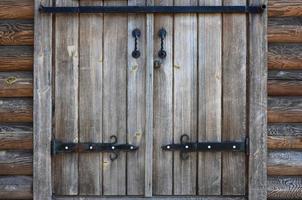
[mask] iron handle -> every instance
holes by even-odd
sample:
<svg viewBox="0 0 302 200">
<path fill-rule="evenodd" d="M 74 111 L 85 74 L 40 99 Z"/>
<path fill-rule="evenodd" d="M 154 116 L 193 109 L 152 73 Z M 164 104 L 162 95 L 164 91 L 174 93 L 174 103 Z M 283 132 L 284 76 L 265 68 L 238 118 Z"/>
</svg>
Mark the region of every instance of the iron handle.
<svg viewBox="0 0 302 200">
<path fill-rule="evenodd" d="M 132 31 L 132 35 L 134 39 L 134 45 L 135 43 L 134 48 L 134 49 L 132 53 L 132 57 L 136 59 L 140 57 L 141 53 L 140 55 L 140 50 L 139 52 L 137 45 L 138 47 L 138 39 L 141 35 L 141 31 L 137 28 Z"/>
<path fill-rule="evenodd" d="M 164 41 L 166 37 L 167 33 L 167 31 L 163 28 L 162 27 L 159 31 L 158 36 L 160 37 L 161 41 L 161 47 L 158 53 L 159 58 L 163 59 L 166 58 L 167 54 L 167 53 L 164 49 Z"/>
</svg>

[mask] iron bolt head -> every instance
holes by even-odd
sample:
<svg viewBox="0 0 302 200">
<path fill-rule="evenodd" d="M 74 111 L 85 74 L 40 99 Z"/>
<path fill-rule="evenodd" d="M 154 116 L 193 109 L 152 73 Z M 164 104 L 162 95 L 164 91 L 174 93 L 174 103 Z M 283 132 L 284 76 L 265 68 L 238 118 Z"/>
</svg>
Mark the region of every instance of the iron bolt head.
<svg viewBox="0 0 302 200">
<path fill-rule="evenodd" d="M 170 146 L 167 146 L 167 149 L 170 149 Z"/>
<path fill-rule="evenodd" d="M 237 146 L 233 145 L 233 149 L 236 149 L 236 147 Z"/>
<path fill-rule="evenodd" d="M 89 149 L 92 150 L 93 148 L 93 146 L 89 146 Z"/>
<path fill-rule="evenodd" d="M 67 146 L 65 146 L 65 150 L 68 150 L 70 148 Z"/>
<path fill-rule="evenodd" d="M 211 146 L 209 144 L 208 149 L 211 149 Z"/>
<path fill-rule="evenodd" d="M 112 147 L 113 151 L 115 148 L 113 145 Z"/>
<path fill-rule="evenodd" d="M 133 149 L 135 148 L 132 146 L 130 146 L 131 151 Z"/>
<path fill-rule="evenodd" d="M 187 145 L 184 147 L 187 149 L 190 147 Z"/>
</svg>

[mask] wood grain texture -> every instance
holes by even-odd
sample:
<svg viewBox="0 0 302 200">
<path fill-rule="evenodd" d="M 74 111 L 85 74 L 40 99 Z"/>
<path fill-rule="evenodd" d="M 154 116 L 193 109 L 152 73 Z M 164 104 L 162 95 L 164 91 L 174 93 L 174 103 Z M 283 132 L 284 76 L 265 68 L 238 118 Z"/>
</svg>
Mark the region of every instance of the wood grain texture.
<svg viewBox="0 0 302 200">
<path fill-rule="evenodd" d="M 268 80 L 293 80 L 302 81 L 302 70 L 270 70 L 268 74 Z"/>
<path fill-rule="evenodd" d="M 2 20 L 4 21 L 0 21 L 0 45 L 33 45 L 34 36 L 34 32 L 33 21 L 31 20 Z"/>
<path fill-rule="evenodd" d="M 268 199 L 275 200 L 276 200 L 301 199 L 302 193 L 302 177 L 300 176 L 295 176 L 297 177 L 291 176 L 269 176 L 268 179 Z"/>
<path fill-rule="evenodd" d="M 33 198 L 32 191 L 32 184 L 33 182 L 32 177 L 26 176 L 4 176 L 0 177 L 0 198 L 8 200 L 9 199 L 19 199 L 26 200 L 31 199 Z"/>
<path fill-rule="evenodd" d="M 0 175 L 6 175 L 4 176 L 11 175 L 32 175 L 33 160 L 33 156 L 32 152 L 28 151 L 0 151 Z"/>
<path fill-rule="evenodd" d="M 198 113 L 197 108 L 197 51 L 198 53 L 197 44 L 197 14 L 178 14 L 174 16 L 174 98 L 174 141 L 179 143 L 181 135 L 185 134 L 189 135 L 191 141 L 196 141 L 197 137 L 197 117 Z M 196 193 L 197 158 L 197 153 L 191 152 L 187 160 L 181 160 L 179 152 L 174 153 L 174 195 L 195 195 Z M 174 0 L 174 6 L 191 6 L 198 5 L 197 0 Z"/>
<path fill-rule="evenodd" d="M 302 45 L 298 44 L 292 44 L 286 43 L 288 44 L 277 43 L 279 44 L 269 44 L 268 53 L 268 68 L 271 69 L 301 69 L 302 67 L 301 62 L 302 64 Z"/>
<path fill-rule="evenodd" d="M 302 122 L 302 101 L 300 97 L 272 97 L 268 98 L 268 122 L 275 123 L 297 123 Z"/>
<path fill-rule="evenodd" d="M 102 38 L 103 32 L 103 14 L 80 14 L 80 23 L 79 27 L 80 33 L 80 51 L 79 49 L 80 56 L 79 65 L 80 63 L 79 72 L 79 142 L 102 142 L 102 92 L 103 48 L 103 42 Z M 102 195 L 102 153 L 92 153 L 90 154 L 79 154 L 79 195 Z M 102 1 L 80 1 L 80 6 L 87 6 L 102 5 Z"/>
<path fill-rule="evenodd" d="M 15 98 L 9 99 L 5 98 L 1 98 L 0 101 L 0 122 L 3 123 L 9 122 L 12 123 L 16 122 L 20 123 L 25 122 L 32 122 L 33 118 L 33 102 L 31 98 Z"/>
<path fill-rule="evenodd" d="M 149 199 L 156 200 L 248 200 L 244 197 L 228 197 L 210 196 L 195 197 L 189 196 L 156 196 L 158 197 L 153 197 Z M 56 195 L 55 200 L 106 200 L 109 198 L 107 197 L 87 197 L 89 196 L 83 197 L 57 197 Z M 133 197 L 123 197 L 123 200 L 143 200 L 147 198 L 131 196 Z M 118 197 L 111 197 L 110 200 L 119 200 L 122 198 Z"/>
<path fill-rule="evenodd" d="M 33 77 L 32 72 L 0 72 L 0 97 L 32 97 L 33 95 Z"/>
<path fill-rule="evenodd" d="M 34 17 L 34 0 L 1 0 L 0 5 L 0 19 L 33 19 Z"/>
<path fill-rule="evenodd" d="M 268 95 L 271 96 L 302 96 L 302 81 L 287 81 L 273 80 L 269 80 L 268 83 Z"/>
<path fill-rule="evenodd" d="M 56 139 L 66 142 L 78 142 L 78 108 L 79 64 L 79 43 L 79 21 L 78 14 L 57 14 L 55 17 L 55 26 L 56 30 L 55 35 L 55 81 L 55 126 L 54 131 Z M 65 154 L 56 156 L 53 159 L 53 168 L 54 174 L 53 179 L 54 189 L 54 193 L 64 195 L 78 195 L 78 154 Z M 61 1 L 56 1 L 56 6 L 77 6 L 79 5 L 78 1 L 69 0 Z"/>
<path fill-rule="evenodd" d="M 1 59 L 0 67 L 0 71 L 31 71 L 33 66 L 33 47 L 31 46 L 0 46 L 0 61 Z"/>
<path fill-rule="evenodd" d="M 222 140 L 241 141 L 245 139 L 247 130 L 246 127 L 247 116 L 246 111 L 246 85 L 247 65 L 246 67 L 247 59 L 247 36 L 246 17 L 245 15 L 231 14 L 223 14 L 223 73 L 222 71 L 223 79 L 223 107 L 222 116 L 223 120 L 222 125 Z M 222 195 L 240 195 L 245 194 L 246 184 L 245 156 L 243 154 L 239 154 L 232 152 L 223 152 L 222 155 L 223 159 L 222 178 Z M 235 5 L 246 5 L 246 0 L 229 0 L 222 3 L 226 6 Z"/>
<path fill-rule="evenodd" d="M 283 18 L 285 17 L 281 17 L 277 18 L 270 18 L 268 22 L 268 42 L 274 43 L 276 42 L 293 43 L 297 43 L 302 42 L 302 22 L 301 17 L 291 17 Z"/>
<path fill-rule="evenodd" d="M 284 0 L 269 0 L 268 3 L 269 13 L 269 17 L 279 17 L 298 16 L 302 16 L 302 8 L 301 1 L 299 0 L 290 0 L 292 1 Z"/>
<path fill-rule="evenodd" d="M 32 150 L 33 146 L 32 147 L 33 135 L 32 125 L 30 124 L 23 124 L 25 125 L 19 124 L 1 124 L 0 127 L 0 150 Z"/>
<path fill-rule="evenodd" d="M 272 124 L 268 124 L 268 135 L 271 136 L 296 136 L 294 137 L 302 136 L 302 124 L 296 123 L 270 123 Z"/>
<path fill-rule="evenodd" d="M 127 37 L 127 23 L 128 25 L 127 15 L 115 14 L 104 14 L 104 42 L 103 85 L 103 142 L 110 142 L 110 135 L 117 135 L 119 143 L 126 143 L 127 137 L 127 59 L 127 46 L 128 42 Z M 109 157 L 110 153 L 105 153 L 103 159 L 103 195 L 126 195 L 126 153 L 121 152 L 117 160 L 111 161 Z M 104 0 L 104 5 L 108 6 L 127 5 L 127 2 L 123 0 Z"/>
<path fill-rule="evenodd" d="M 145 191 L 145 170 L 147 166 L 145 166 L 146 138 L 146 103 L 147 99 L 152 97 L 146 97 L 146 78 L 150 78 L 146 74 L 146 56 L 147 49 L 152 48 L 146 46 L 146 14 L 128 14 L 128 56 L 127 79 L 127 140 L 129 143 L 140 147 L 138 151 L 131 153 L 127 155 L 127 195 L 144 195 Z M 132 52 L 134 49 L 134 39 L 132 35 L 132 31 L 137 28 L 141 31 L 141 35 L 138 41 L 138 48 L 141 54 L 141 55 L 138 59 L 132 57 Z M 146 6 L 146 1 L 144 0 L 128 0 L 128 6 Z"/>
<path fill-rule="evenodd" d="M 198 141 L 201 142 L 209 141 L 214 142 L 220 142 L 222 135 L 221 131 L 222 129 L 222 72 L 222 14 L 199 14 L 198 21 L 198 53 L 199 51 L 198 60 L 198 106 L 199 106 L 198 111 L 199 114 L 198 119 Z M 222 156 L 221 152 L 208 152 L 204 153 L 198 153 L 198 195 L 221 195 L 221 182 Z M 217 6 L 222 5 L 222 0 L 200 0 L 198 5 L 204 5 Z"/>
<path fill-rule="evenodd" d="M 302 175 L 302 152 L 300 151 L 279 151 L 275 150 L 277 151 L 270 151 L 268 154 L 268 161 L 267 159 L 268 165 L 267 169 L 268 171 L 268 175 L 275 176 L 281 176 L 292 175 L 297 176 Z"/>
<path fill-rule="evenodd" d="M 302 149 L 302 136 L 268 136 L 268 149 Z"/>
<path fill-rule="evenodd" d="M 161 146 L 164 144 L 168 144 L 173 142 L 173 15 L 155 14 L 154 17 L 154 59 L 160 62 L 161 64 L 160 68 L 154 69 L 154 120 L 154 142 L 153 153 L 154 157 L 153 166 L 153 191 L 154 195 L 172 195 L 173 183 L 173 152 L 162 151 Z M 167 33 L 164 44 L 164 49 L 168 52 L 166 59 L 161 59 L 157 56 L 160 49 L 160 38 L 158 35 L 158 31 L 163 27 L 166 29 Z M 155 0 L 155 6 L 173 6 L 173 0 L 164 1 L 160 0 Z"/>
</svg>

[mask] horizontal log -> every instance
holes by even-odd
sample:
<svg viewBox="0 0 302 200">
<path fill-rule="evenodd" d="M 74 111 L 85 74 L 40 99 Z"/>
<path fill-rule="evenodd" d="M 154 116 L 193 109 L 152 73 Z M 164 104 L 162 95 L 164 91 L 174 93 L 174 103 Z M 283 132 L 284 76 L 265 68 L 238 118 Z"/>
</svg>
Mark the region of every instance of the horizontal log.
<svg viewBox="0 0 302 200">
<path fill-rule="evenodd" d="M 32 97 L 33 95 L 33 77 L 32 72 L 0 72 L 0 97 Z"/>
<path fill-rule="evenodd" d="M 15 123 L 32 122 L 33 116 L 33 100 L 30 98 L 17 98 L 19 99 L 11 98 L 1 98 L 0 101 L 0 123 Z"/>
<path fill-rule="evenodd" d="M 33 156 L 32 152 L 24 151 L 0 151 L 0 176 L 3 175 L 32 175 L 33 160 Z"/>
<path fill-rule="evenodd" d="M 33 146 L 32 147 L 33 135 L 32 124 L 0 124 L 0 150 L 32 150 Z"/>
<path fill-rule="evenodd" d="M 268 142 L 268 149 L 302 149 L 302 136 L 268 136 L 267 140 Z"/>
<path fill-rule="evenodd" d="M 284 176 L 286 177 L 280 176 L 269 176 L 268 179 L 268 199 L 280 200 L 284 200 L 297 199 L 301 200 L 302 194 L 302 177 L 300 176 Z"/>
<path fill-rule="evenodd" d="M 31 71 L 33 68 L 33 47 L 31 46 L 0 46 L 0 58 L 1 62 L 0 67 L 0 71 Z"/>
<path fill-rule="evenodd" d="M 0 19 L 33 19 L 34 17 L 34 1 L 32 0 L 1 0 L 0 3 Z"/>
<path fill-rule="evenodd" d="M 278 150 L 280 151 L 270 151 L 268 154 L 267 166 L 268 174 L 273 176 L 275 175 L 279 176 L 279 175 L 283 176 L 288 175 L 293 175 L 295 176 L 302 175 L 302 152 L 300 151 L 282 151 Z"/>
<path fill-rule="evenodd" d="M 281 17 L 290 16 L 302 16 L 302 7 L 301 0 L 269 0 L 268 3 L 268 14 L 270 17 L 275 16 Z"/>
<path fill-rule="evenodd" d="M 268 73 L 268 79 L 271 80 L 298 80 L 302 81 L 302 70 L 269 70 Z"/>
<path fill-rule="evenodd" d="M 33 24 L 33 20 L 0 20 L 0 45 L 33 45 L 34 29 Z"/>
<path fill-rule="evenodd" d="M 268 53 L 268 68 L 271 69 L 302 69 L 302 45 L 300 44 L 293 44 L 287 43 L 285 44 L 269 44 Z"/>
<path fill-rule="evenodd" d="M 302 81 L 287 81 L 273 80 L 269 80 L 268 83 L 268 95 L 271 96 L 302 96 Z"/>
<path fill-rule="evenodd" d="M 22 200 L 28 199 L 32 199 L 32 186 L 33 182 L 32 177 L 26 176 L 6 176 L 4 177 L 0 177 L 0 199 L 24 199 Z"/>
<path fill-rule="evenodd" d="M 277 42 L 281 43 L 282 42 L 293 43 L 297 43 L 302 42 L 302 22 L 301 17 L 288 17 L 286 18 L 282 17 L 280 18 L 269 18 L 268 21 L 268 33 L 267 31 L 268 42 L 273 43 Z"/>
<path fill-rule="evenodd" d="M 302 122 L 302 97 L 269 97 L 268 100 L 268 122 L 273 123 L 297 123 Z"/>
<path fill-rule="evenodd" d="M 290 123 L 286 124 L 282 123 L 270 123 L 272 124 L 268 124 L 268 131 L 267 131 L 269 136 L 302 136 L 302 124 L 298 123 Z"/>
</svg>

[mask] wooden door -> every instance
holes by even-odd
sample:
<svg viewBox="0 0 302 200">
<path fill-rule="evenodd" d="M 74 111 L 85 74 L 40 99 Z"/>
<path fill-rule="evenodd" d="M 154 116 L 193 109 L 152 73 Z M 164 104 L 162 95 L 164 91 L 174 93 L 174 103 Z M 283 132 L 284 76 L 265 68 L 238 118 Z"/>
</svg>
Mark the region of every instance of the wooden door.
<svg viewBox="0 0 302 200">
<path fill-rule="evenodd" d="M 266 196 L 265 187 L 266 182 L 265 160 L 266 150 L 265 137 L 266 103 L 265 38 L 265 14 L 225 13 L 206 14 L 198 13 L 156 14 L 146 13 L 135 14 L 131 13 L 57 13 L 52 16 L 39 13 L 37 5 L 36 10 L 36 39 L 38 43 L 35 53 L 36 101 L 35 157 L 34 164 L 35 168 L 34 199 L 79 199 L 83 197 L 87 199 L 98 199 L 114 197 L 118 199 L 143 197 L 193 199 L 262 199 Z M 245 0 L 63 0 L 35 0 L 47 6 L 67 7 L 94 6 L 246 6 L 250 4 Z M 66 146 L 66 152 L 50 155 L 51 141 L 58 141 L 74 145 L 94 143 L 105 144 L 112 142 L 114 135 L 118 144 L 138 146 L 136 151 L 104 152 L 68 152 L 72 146 Z M 188 143 L 225 142 L 240 142 L 246 145 L 246 152 L 215 150 L 185 152 L 186 160 L 180 151 L 165 151 L 162 146 L 181 143 L 181 138 L 186 138 Z M 266 2 L 254 0 L 250 5 L 258 5 Z M 160 55 L 158 51 L 165 51 L 166 55 Z M 134 56 L 135 49 L 141 53 Z M 51 150 L 56 150 L 54 143 Z M 113 154 L 118 157 L 112 160 Z"/>
</svg>

